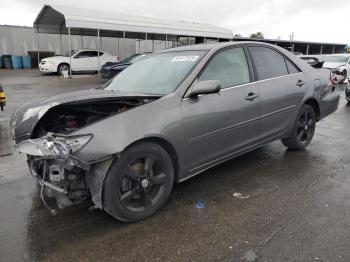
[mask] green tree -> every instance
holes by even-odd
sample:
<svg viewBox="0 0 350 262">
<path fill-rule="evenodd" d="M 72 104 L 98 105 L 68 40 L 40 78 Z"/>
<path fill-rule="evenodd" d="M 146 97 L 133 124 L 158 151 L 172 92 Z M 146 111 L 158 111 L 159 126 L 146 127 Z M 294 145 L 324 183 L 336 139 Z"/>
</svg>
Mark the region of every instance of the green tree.
<svg viewBox="0 0 350 262">
<path fill-rule="evenodd" d="M 250 35 L 250 38 L 259 39 L 264 39 L 264 36 L 262 32 L 256 32 L 258 33 L 254 33 Z"/>
</svg>

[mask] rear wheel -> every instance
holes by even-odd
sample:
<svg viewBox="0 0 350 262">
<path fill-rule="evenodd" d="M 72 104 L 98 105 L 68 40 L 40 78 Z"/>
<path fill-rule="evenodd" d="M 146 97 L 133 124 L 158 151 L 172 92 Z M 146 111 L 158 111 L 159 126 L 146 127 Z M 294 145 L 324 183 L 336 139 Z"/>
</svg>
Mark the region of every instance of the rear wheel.
<svg viewBox="0 0 350 262">
<path fill-rule="evenodd" d="M 133 146 L 122 153 L 121 157 L 113 163 L 109 173 L 105 182 L 104 191 L 104 209 L 113 216 L 118 219 L 127 222 L 135 222 L 152 215 L 164 205 L 172 189 L 174 177 L 174 169 L 172 161 L 166 150 L 157 144 L 147 142 Z"/>
<path fill-rule="evenodd" d="M 283 144 L 290 149 L 295 150 L 301 150 L 306 148 L 310 143 L 314 135 L 316 124 L 316 117 L 315 112 L 312 106 L 304 104 L 301 109 L 298 115 L 296 122 L 294 126 L 292 135 L 288 138 L 282 139 Z"/>
</svg>

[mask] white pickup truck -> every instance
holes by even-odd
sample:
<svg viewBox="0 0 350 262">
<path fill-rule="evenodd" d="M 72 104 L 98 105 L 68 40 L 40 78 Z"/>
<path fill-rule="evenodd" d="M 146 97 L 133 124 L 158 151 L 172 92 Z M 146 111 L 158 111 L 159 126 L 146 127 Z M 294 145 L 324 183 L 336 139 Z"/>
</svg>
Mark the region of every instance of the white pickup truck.
<svg viewBox="0 0 350 262">
<path fill-rule="evenodd" d="M 60 74 L 65 70 L 69 71 L 70 66 L 73 72 L 82 71 L 96 71 L 101 69 L 102 65 L 108 62 L 118 62 L 117 57 L 111 55 L 106 52 L 90 49 L 81 49 L 77 50 L 71 50 L 71 59 L 69 53 L 64 56 L 57 56 L 45 58 L 40 61 L 39 68 L 41 72 L 50 73 L 56 72 Z"/>
</svg>

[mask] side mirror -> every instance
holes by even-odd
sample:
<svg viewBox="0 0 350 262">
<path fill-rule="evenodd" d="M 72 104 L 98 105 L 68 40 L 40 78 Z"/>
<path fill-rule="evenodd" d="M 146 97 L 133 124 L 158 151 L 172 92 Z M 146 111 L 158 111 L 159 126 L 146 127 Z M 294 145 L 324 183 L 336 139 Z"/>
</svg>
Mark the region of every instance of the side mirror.
<svg viewBox="0 0 350 262">
<path fill-rule="evenodd" d="M 206 94 L 210 94 L 219 93 L 221 89 L 221 85 L 220 81 L 216 80 L 208 80 L 204 81 L 199 81 L 196 83 L 195 84 L 191 91 L 189 95 L 191 97 L 195 97 L 199 95 Z"/>
</svg>

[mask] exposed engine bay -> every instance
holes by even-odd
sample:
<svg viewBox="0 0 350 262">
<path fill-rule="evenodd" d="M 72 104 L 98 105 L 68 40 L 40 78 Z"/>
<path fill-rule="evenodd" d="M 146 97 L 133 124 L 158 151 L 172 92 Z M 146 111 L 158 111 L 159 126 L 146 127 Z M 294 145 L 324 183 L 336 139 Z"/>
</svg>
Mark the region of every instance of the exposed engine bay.
<svg viewBox="0 0 350 262">
<path fill-rule="evenodd" d="M 40 196 L 45 206 L 54 214 L 56 210 L 47 204 L 46 197 L 55 198 L 57 202 L 57 206 L 61 208 L 79 203 L 88 198 L 91 194 L 86 182 L 86 174 L 94 163 L 87 163 L 74 156 L 74 153 L 86 144 L 91 138 L 91 136 L 70 136 L 71 133 L 81 128 L 117 114 L 125 112 L 136 107 L 153 101 L 158 98 L 107 98 L 67 103 L 51 108 L 40 120 L 35 127 L 31 135 L 31 139 L 22 142 L 19 147 L 27 156 L 27 161 L 32 175 L 37 178 L 41 188 Z"/>
<path fill-rule="evenodd" d="M 78 102 L 69 103 L 57 106 L 49 110 L 42 118 L 37 125 L 32 135 L 32 138 L 36 138 L 41 137 L 50 132 L 58 134 L 69 134 L 80 128 L 116 114 L 127 111 L 133 108 L 152 101 L 152 99 L 146 98 L 132 98 L 120 100 L 112 99 Z"/>
</svg>

